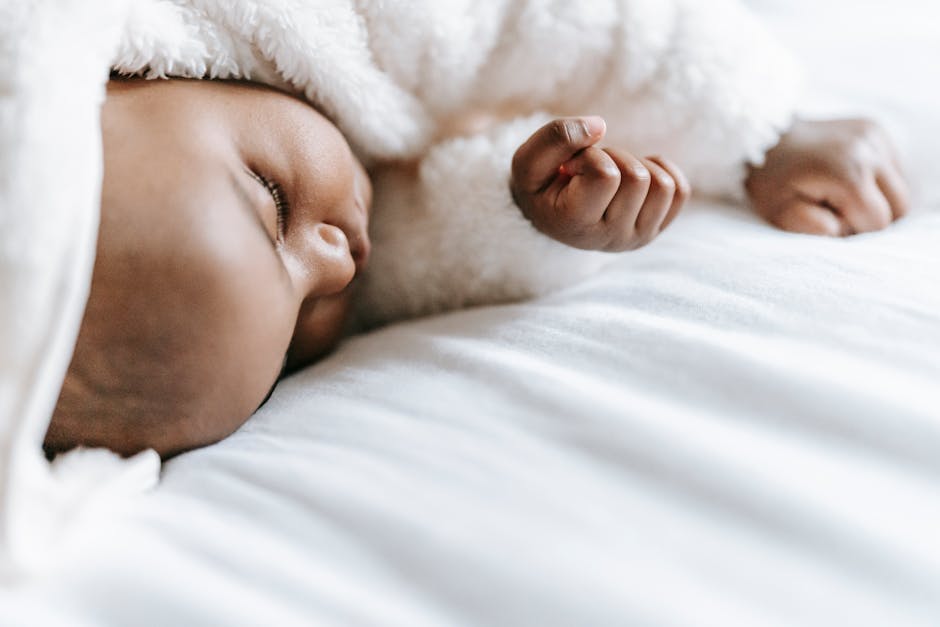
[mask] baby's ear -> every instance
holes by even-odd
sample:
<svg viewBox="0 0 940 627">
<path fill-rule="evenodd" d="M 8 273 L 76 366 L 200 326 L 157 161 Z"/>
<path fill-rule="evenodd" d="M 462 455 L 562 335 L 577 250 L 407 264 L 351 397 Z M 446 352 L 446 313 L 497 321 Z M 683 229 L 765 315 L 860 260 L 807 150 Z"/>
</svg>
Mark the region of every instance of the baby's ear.
<svg viewBox="0 0 940 627">
<path fill-rule="evenodd" d="M 542 189 L 554 179 L 561 165 L 568 161 L 581 151 L 599 142 L 606 134 L 606 124 L 603 118 L 596 116 L 560 118 L 548 123 L 539 129 L 517 149 L 512 162 L 512 183 L 514 188 L 524 193 L 533 193 Z"/>
</svg>

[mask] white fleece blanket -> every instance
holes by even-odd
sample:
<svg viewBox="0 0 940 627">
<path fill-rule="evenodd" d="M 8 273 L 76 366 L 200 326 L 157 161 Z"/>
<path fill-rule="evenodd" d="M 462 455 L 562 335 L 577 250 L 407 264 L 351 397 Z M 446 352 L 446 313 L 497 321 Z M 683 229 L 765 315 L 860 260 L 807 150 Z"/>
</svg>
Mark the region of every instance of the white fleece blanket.
<svg viewBox="0 0 940 627">
<path fill-rule="evenodd" d="M 264 409 L 230 440 L 169 462 L 159 489 L 76 531 L 82 541 L 42 579 L 0 591 L 0 624 L 84 625 L 253 624 L 552 625 L 935 625 L 940 617 L 940 260 L 940 95 L 928 77 L 940 61 L 934 30 L 938 12 L 914 0 L 897 0 L 888 15 L 879 3 L 835 2 L 825 5 L 761 1 L 762 11 L 812 67 L 810 111 L 877 113 L 898 135 L 918 191 L 916 214 L 886 232 L 842 241 L 816 240 L 773 231 L 740 209 L 699 205 L 686 213 L 656 245 L 625 257 L 590 282 L 532 303 L 474 310 L 394 327 L 354 340 L 332 358 L 282 384 Z"/>
<path fill-rule="evenodd" d="M 127 12 L 122 1 L 100 1 L 91 12 L 82 0 L 40 0 L 27 2 L 0 2 L 0 581 L 17 575 L 27 568 L 40 566 L 60 549 L 57 540 L 66 538 L 69 525 L 77 523 L 82 511 L 89 511 L 124 492 L 152 485 L 160 463 L 149 453 L 122 464 L 108 453 L 75 454 L 64 467 L 73 467 L 82 457 L 81 472 L 54 473 L 36 445 L 41 443 L 70 358 L 89 287 L 97 230 L 101 168 L 99 112 L 110 61 L 116 52 Z M 93 494 L 107 495 L 103 500 L 92 498 Z"/>
</svg>

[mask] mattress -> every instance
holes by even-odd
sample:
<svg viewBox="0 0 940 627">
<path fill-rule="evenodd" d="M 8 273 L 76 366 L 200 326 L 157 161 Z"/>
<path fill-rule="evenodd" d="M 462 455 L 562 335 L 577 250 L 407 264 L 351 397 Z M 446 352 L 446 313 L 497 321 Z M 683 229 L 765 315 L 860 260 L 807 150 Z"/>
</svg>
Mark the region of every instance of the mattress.
<svg viewBox="0 0 940 627">
<path fill-rule="evenodd" d="M 940 12 L 928 2 L 832 2 L 820 5 L 765 0 L 752 3 L 810 68 L 807 115 L 877 115 L 897 138 L 915 190 L 915 212 L 886 231 L 839 241 L 776 232 L 742 208 L 695 202 L 653 246 L 623 256 L 593 280 L 533 302 L 475 309 L 393 326 L 346 342 L 334 356 L 282 382 L 266 405 L 232 438 L 167 462 L 156 490 L 117 504 L 109 515 L 80 528 L 76 551 L 40 579 L 0 591 L 0 625 L 936 625 L 940 620 L 940 168 L 940 92 L 934 83 L 940 56 L 935 34 Z"/>
</svg>

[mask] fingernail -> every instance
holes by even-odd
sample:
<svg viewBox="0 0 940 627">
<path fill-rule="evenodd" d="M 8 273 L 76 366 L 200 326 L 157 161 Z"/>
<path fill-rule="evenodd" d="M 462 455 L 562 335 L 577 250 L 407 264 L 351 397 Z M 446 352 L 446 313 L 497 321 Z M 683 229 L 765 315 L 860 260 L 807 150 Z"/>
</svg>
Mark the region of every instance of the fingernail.
<svg viewBox="0 0 940 627">
<path fill-rule="evenodd" d="M 593 137 L 603 135 L 606 131 L 606 122 L 601 116 L 586 116 L 582 118 L 582 122 L 584 123 L 585 129 L 589 136 Z"/>
</svg>

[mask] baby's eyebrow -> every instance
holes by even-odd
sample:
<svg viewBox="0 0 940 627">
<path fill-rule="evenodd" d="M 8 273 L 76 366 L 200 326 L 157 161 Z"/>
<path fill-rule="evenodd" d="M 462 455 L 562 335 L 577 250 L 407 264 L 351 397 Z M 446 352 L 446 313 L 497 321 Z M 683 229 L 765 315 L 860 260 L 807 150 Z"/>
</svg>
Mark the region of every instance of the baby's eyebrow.
<svg viewBox="0 0 940 627">
<path fill-rule="evenodd" d="M 233 172 L 230 172 L 230 179 L 241 202 L 242 207 L 253 217 L 256 223 L 271 243 L 272 247 L 276 249 L 276 245 L 269 231 L 260 214 L 257 210 L 253 201 L 250 193 L 244 185 L 244 181 Z M 255 176 L 251 175 L 253 179 L 257 180 Z"/>
</svg>

